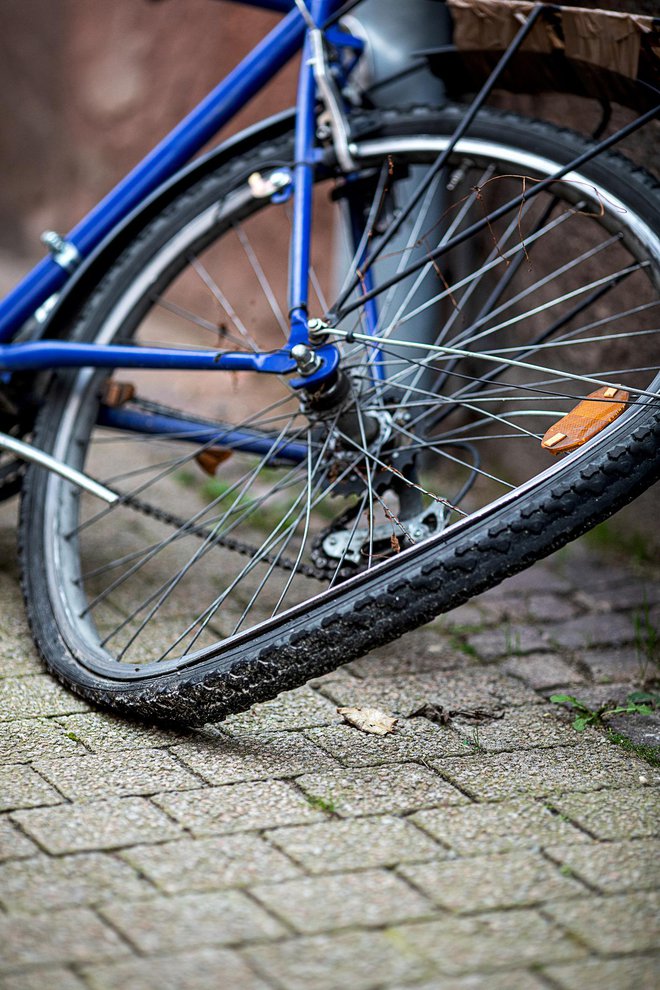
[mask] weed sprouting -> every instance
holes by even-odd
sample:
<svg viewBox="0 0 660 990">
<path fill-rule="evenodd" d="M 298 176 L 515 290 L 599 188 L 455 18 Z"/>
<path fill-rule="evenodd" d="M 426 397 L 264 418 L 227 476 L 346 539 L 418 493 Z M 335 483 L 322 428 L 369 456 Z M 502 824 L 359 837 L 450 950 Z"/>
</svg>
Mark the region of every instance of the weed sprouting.
<svg viewBox="0 0 660 990">
<path fill-rule="evenodd" d="M 463 740 L 463 744 L 476 752 L 481 752 L 485 750 L 480 740 L 479 731 L 479 727 L 475 726 L 467 739 Z"/>
<path fill-rule="evenodd" d="M 468 656 L 477 658 L 478 654 L 475 648 L 470 644 L 460 635 L 452 634 L 450 637 L 450 644 L 452 648 Z"/>
<path fill-rule="evenodd" d="M 660 746 L 636 743 L 621 734 L 608 729 L 607 733 L 607 737 L 610 742 L 619 746 L 625 750 L 633 753 L 654 767 L 660 767 Z"/>
<path fill-rule="evenodd" d="M 634 692 L 628 696 L 626 704 L 612 707 L 605 704 L 596 709 L 592 709 L 584 702 L 571 695 L 559 694 L 552 694 L 549 700 L 556 704 L 566 704 L 573 708 L 577 713 L 576 717 L 571 726 L 578 731 L 584 731 L 589 725 L 602 724 L 603 719 L 610 716 L 620 714 L 633 714 L 648 715 L 652 714 L 653 708 L 646 702 L 654 700 L 652 695 L 646 692 Z"/>
<path fill-rule="evenodd" d="M 335 805 L 331 798 L 326 798 L 316 795 L 306 795 L 307 803 L 314 809 L 323 811 L 327 814 L 333 814 L 336 810 Z"/>
<path fill-rule="evenodd" d="M 640 674 L 640 680 L 643 686 L 657 670 L 660 657 L 660 637 L 657 629 L 651 620 L 648 600 L 644 594 L 643 607 L 632 615 L 635 635 L 635 647 Z"/>
<path fill-rule="evenodd" d="M 521 655 L 522 649 L 521 636 L 519 631 L 514 631 L 508 622 L 505 627 L 505 650 L 510 655 Z"/>
</svg>

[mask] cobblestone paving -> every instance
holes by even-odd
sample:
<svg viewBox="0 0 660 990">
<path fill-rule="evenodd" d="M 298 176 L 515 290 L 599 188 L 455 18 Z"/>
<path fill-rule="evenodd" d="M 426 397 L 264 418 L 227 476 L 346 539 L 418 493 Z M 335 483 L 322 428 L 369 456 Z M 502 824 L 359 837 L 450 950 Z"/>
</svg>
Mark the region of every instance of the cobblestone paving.
<svg viewBox="0 0 660 990">
<path fill-rule="evenodd" d="M 0 506 L 0 985 L 8 990 L 108 990 L 121 987 L 131 990 L 406 990 L 650 990 L 658 985 L 658 770 L 595 728 L 577 734 L 568 712 L 547 701 L 552 692 L 566 691 L 595 704 L 622 699 L 659 671 L 648 651 L 660 622 L 660 580 L 656 568 L 602 555 L 580 543 L 411 635 L 295 692 L 204 730 L 178 731 L 133 724 L 90 709 L 44 674 L 29 638 L 18 588 L 14 534 L 15 505 Z M 367 736 L 341 721 L 338 705 L 371 705 L 399 717 L 397 731 L 386 737 Z M 639 743 L 658 743 L 658 717 L 625 716 L 615 727 Z"/>
</svg>

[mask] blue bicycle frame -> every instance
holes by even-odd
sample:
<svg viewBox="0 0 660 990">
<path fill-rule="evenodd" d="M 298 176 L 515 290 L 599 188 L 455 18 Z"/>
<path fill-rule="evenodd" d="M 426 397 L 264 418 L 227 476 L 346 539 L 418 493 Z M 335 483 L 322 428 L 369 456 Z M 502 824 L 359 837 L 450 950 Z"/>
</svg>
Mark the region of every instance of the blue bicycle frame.
<svg viewBox="0 0 660 990">
<path fill-rule="evenodd" d="M 315 113 L 316 89 L 309 26 L 293 0 L 233 0 L 241 3 L 286 13 L 283 19 L 252 51 L 112 192 L 104 198 L 65 238 L 53 239 L 51 257 L 44 259 L 0 304 L 0 373 L 68 367 L 124 367 L 245 371 L 279 374 L 295 372 L 297 365 L 290 352 L 295 345 L 308 343 L 308 274 L 311 230 L 311 203 L 313 172 L 318 154 L 315 142 Z M 295 141 L 295 164 L 292 175 L 294 220 L 291 242 L 289 292 L 290 336 L 287 345 L 279 352 L 256 354 L 88 344 L 48 340 L 9 343 L 19 329 L 48 299 L 62 289 L 75 266 L 91 254 L 135 208 L 182 168 L 243 106 L 265 86 L 302 46 L 303 53 L 298 90 Z M 339 359 L 335 346 L 327 345 L 317 349 L 317 368 L 312 374 L 291 380 L 292 387 L 312 386 L 332 373 Z M 340 8 L 340 0 L 306 0 L 309 24 L 322 25 Z M 343 42 L 359 47 L 357 40 L 343 35 Z M 129 428 L 142 428 L 137 420 Z"/>
</svg>

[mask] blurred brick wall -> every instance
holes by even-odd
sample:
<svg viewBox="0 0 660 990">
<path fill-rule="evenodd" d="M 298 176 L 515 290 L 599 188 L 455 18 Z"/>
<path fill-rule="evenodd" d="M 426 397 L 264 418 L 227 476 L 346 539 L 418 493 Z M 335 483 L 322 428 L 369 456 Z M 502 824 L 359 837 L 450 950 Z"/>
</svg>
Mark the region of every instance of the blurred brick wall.
<svg viewBox="0 0 660 990">
<path fill-rule="evenodd" d="M 215 0 L 0 0 L 0 91 L 3 103 L 0 142 L 0 252 L 29 256 L 39 252 L 38 235 L 45 227 L 66 230 L 126 173 L 277 21 L 277 15 Z M 292 64 L 232 125 L 228 133 L 293 102 L 296 66 Z M 502 95 L 495 101 L 528 114 L 557 117 L 552 101 Z M 573 110 L 564 99 L 559 110 L 561 123 L 585 123 L 585 108 L 578 103 Z M 658 0 L 622 0 L 615 8 L 658 12 Z M 647 165 L 651 164 L 652 140 L 641 146 L 633 140 L 626 150 Z M 598 0 L 578 0 L 584 6 L 606 6 Z M 595 127 L 599 111 L 588 109 Z"/>
<path fill-rule="evenodd" d="M 3 95 L 2 134 L 0 145 L 0 249 L 24 254 L 34 253 L 38 236 L 43 228 L 67 229 L 195 105 L 277 20 L 276 15 L 213 0 L 166 0 L 160 3 L 132 0 L 0 0 L 0 91 Z M 292 102 L 295 85 L 295 65 L 290 65 L 253 106 L 246 107 L 231 127 L 235 130 Z"/>
</svg>

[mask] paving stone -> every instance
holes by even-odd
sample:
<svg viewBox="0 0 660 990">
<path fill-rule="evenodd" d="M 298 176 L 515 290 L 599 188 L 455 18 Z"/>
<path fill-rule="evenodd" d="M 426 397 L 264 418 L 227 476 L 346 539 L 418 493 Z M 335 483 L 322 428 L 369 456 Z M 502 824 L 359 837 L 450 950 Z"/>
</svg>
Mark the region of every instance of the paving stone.
<svg viewBox="0 0 660 990">
<path fill-rule="evenodd" d="M 56 719 L 64 730 L 93 752 L 102 753 L 111 750 L 121 750 L 147 747 L 147 748 L 168 746 L 190 738 L 191 732 L 138 723 L 100 712 L 82 713 Z"/>
<path fill-rule="evenodd" d="M 528 970 L 507 970 L 506 973 L 490 972 L 486 974 L 473 974 L 461 977 L 448 977 L 444 976 L 440 983 L 438 977 L 429 982 L 415 983 L 413 988 L 410 984 L 393 986 L 388 984 L 387 990 L 547 990 L 547 982 L 541 983 L 535 975 Z"/>
<path fill-rule="evenodd" d="M 0 642 L 2 646 L 0 653 L 0 678 L 14 678 L 36 674 L 43 674 L 43 665 L 38 655 L 28 629 L 7 629 L 6 626 L 0 625 Z M 22 609 L 22 600 L 14 607 Z"/>
<path fill-rule="evenodd" d="M 3 947 L 3 955 L 0 959 L 0 975 L 23 967 L 72 962 L 80 963 L 109 960 L 129 954 L 128 948 L 118 935 L 89 909 L 79 908 L 31 916 L 0 917 L 0 943 Z"/>
<path fill-rule="evenodd" d="M 587 588 L 591 594 L 602 595 L 606 598 L 624 587 L 634 579 L 630 565 L 630 558 L 611 550 L 599 551 L 586 547 L 578 541 L 565 548 L 565 556 L 560 565 L 561 571 L 572 584 L 580 589 Z"/>
<path fill-rule="evenodd" d="M 479 603 L 494 597 L 519 596 L 520 594 L 549 593 L 555 593 L 560 594 L 570 592 L 573 587 L 573 574 L 570 575 L 570 579 L 560 574 L 542 561 L 533 566 L 507 579 L 500 584 L 498 588 L 486 593 L 478 599 Z"/>
<path fill-rule="evenodd" d="M 604 893 L 618 893 L 628 890 L 654 889 L 660 886 L 660 841 L 639 839 L 600 844 L 590 843 L 579 846 L 549 846 L 545 851 L 551 858 Z"/>
<path fill-rule="evenodd" d="M 0 559 L 2 571 L 14 580 L 18 579 L 16 529 L 18 521 L 18 500 L 14 499 L 3 500 L 0 506 Z M 10 260 L 5 256 L 3 263 L 3 274 L 7 275 L 5 265 L 9 262 L 8 266 L 11 273 L 14 269 Z"/>
<path fill-rule="evenodd" d="M 585 956 L 585 948 L 531 908 L 484 914 L 471 918 L 450 917 L 398 927 L 395 932 L 402 948 L 427 958 L 442 973 L 457 975 L 464 973 L 495 971 L 579 959 Z"/>
<path fill-rule="evenodd" d="M 566 649 L 577 650 L 601 645 L 609 648 L 614 645 L 633 642 L 635 638 L 635 632 L 633 622 L 628 616 L 619 614 L 594 614 L 579 617 L 562 623 L 552 628 L 550 635 L 552 642 Z"/>
<path fill-rule="evenodd" d="M 593 679 L 598 682 L 625 681 L 637 681 L 641 684 L 646 678 L 648 663 L 640 652 L 633 646 L 619 646 L 611 648 L 601 647 L 597 649 L 580 651 L 575 658 L 588 669 Z"/>
<path fill-rule="evenodd" d="M 487 617 L 485 610 L 479 608 L 472 601 L 456 608 L 440 617 L 436 622 L 441 628 L 446 627 L 450 629 L 466 630 L 472 628 L 476 629 L 484 625 Z"/>
<path fill-rule="evenodd" d="M 308 800 L 291 785 L 282 781 L 244 783 L 211 788 L 182 794 L 164 795 L 155 798 L 155 802 L 195 835 L 207 835 L 267 828 L 319 820 L 324 818 L 323 812 L 311 806 Z"/>
<path fill-rule="evenodd" d="M 335 706 L 317 692 L 308 687 L 303 687 L 294 691 L 286 692 L 271 700 L 254 706 L 246 712 L 228 717 L 220 726 L 223 732 L 231 735 L 236 731 L 242 735 L 246 730 L 261 733 L 271 733 L 284 730 L 292 730 L 330 724 L 339 720 Z"/>
<path fill-rule="evenodd" d="M 36 716 L 51 716 L 89 710 L 89 704 L 67 691 L 48 675 L 35 675 L 31 676 L 8 678 L 0 681 L 0 722 Z"/>
<path fill-rule="evenodd" d="M 27 859 L 0 864 L 0 899 L 8 913 L 37 913 L 51 909 L 98 904 L 117 896 L 128 898 L 153 895 L 153 888 L 148 882 L 141 880 L 130 866 L 108 854 L 93 853 L 54 858 L 40 855 Z"/>
<path fill-rule="evenodd" d="M 606 790 L 588 794 L 567 794 L 552 801 L 553 806 L 562 814 L 598 838 L 606 840 L 653 836 L 658 834 L 660 818 L 660 793 L 655 789 L 638 786 L 610 791 Z"/>
<path fill-rule="evenodd" d="M 244 781 L 289 777 L 321 769 L 335 767 L 335 762 L 328 755 L 300 732 L 279 732 L 271 735 L 245 731 L 231 736 L 218 736 L 204 740 L 195 740 L 171 748 L 172 752 L 185 764 L 210 783 L 219 785 Z"/>
<path fill-rule="evenodd" d="M 288 990 L 336 990 L 340 987 L 348 987 L 352 990 L 374 990 L 397 980 L 411 982 L 431 974 L 431 966 L 389 932 L 373 931 L 354 931 L 317 936 L 296 938 L 268 945 L 251 946 L 243 953 L 260 973 Z"/>
<path fill-rule="evenodd" d="M 37 849 L 33 843 L 13 823 L 6 814 L 0 814 L 0 863 L 6 860 L 23 858 L 34 855 Z"/>
<path fill-rule="evenodd" d="M 552 980 L 554 985 L 565 990 L 611 990 L 656 990 L 658 983 L 658 959 L 650 957 L 628 957 L 618 959 L 591 959 L 544 968 L 543 972 Z"/>
<path fill-rule="evenodd" d="M 172 894 L 188 891 L 210 891 L 224 888 L 249 886 L 266 878 L 272 883 L 298 876 L 301 871 L 289 858 L 257 836 L 248 834 L 234 834 L 203 839 L 188 839 L 151 846 L 137 846 L 123 852 L 122 857 L 163 891 Z"/>
<path fill-rule="evenodd" d="M 608 717 L 607 722 L 609 728 L 614 732 L 623 736 L 636 745 L 640 745 L 654 748 L 656 758 L 660 758 L 660 710 L 656 709 L 652 714 L 646 716 L 639 714 L 622 714 L 618 716 Z"/>
<path fill-rule="evenodd" d="M 8 649 L 11 649 L 12 643 L 26 636 L 26 643 L 31 643 L 29 626 L 24 609 L 20 608 L 19 610 L 4 610 L 0 615 L 0 632 L 3 645 L 7 644 Z M 33 645 L 29 647 L 30 652 L 36 652 Z"/>
<path fill-rule="evenodd" d="M 86 985 L 93 990 L 222 990 L 232 988 L 236 990 L 268 990 L 267 984 L 257 977 L 241 958 L 230 949 L 199 949 L 195 952 L 161 956 L 157 959 L 126 960 L 116 964 L 96 966 L 84 970 Z"/>
<path fill-rule="evenodd" d="M 351 669 L 351 663 L 339 667 L 327 674 L 312 678 L 306 682 L 307 686 L 315 691 L 317 691 L 327 679 L 345 678 L 351 680 L 356 676 Z"/>
<path fill-rule="evenodd" d="M 346 928 L 375 927 L 434 915 L 433 904 L 389 871 L 381 870 L 366 870 L 357 872 L 302 878 L 275 885 L 257 885 L 250 892 L 274 914 L 283 919 L 296 930 L 307 935 Z"/>
<path fill-rule="evenodd" d="M 12 816 L 30 836 L 34 838 L 44 849 L 52 854 L 119 848 L 142 842 L 155 842 L 179 837 L 182 829 L 146 799 L 139 798 L 113 799 L 78 805 L 67 804 L 45 809 L 37 809 L 15 812 Z"/>
<path fill-rule="evenodd" d="M 399 872 L 438 905 L 460 913 L 492 910 L 496 908 L 523 907 L 559 898 L 584 895 L 585 887 L 572 878 L 563 876 L 557 867 L 535 852 L 513 852 L 496 855 L 491 854 L 463 859 L 400 866 Z"/>
<path fill-rule="evenodd" d="M 624 583 L 619 582 L 614 586 L 605 588 L 603 596 L 613 610 L 618 610 L 634 609 L 642 618 L 646 607 L 656 604 L 660 601 L 660 583 L 651 579 L 635 579 L 628 575 L 624 577 Z"/>
<path fill-rule="evenodd" d="M 473 747 L 492 752 L 509 751 L 553 747 L 561 745 L 576 745 L 584 741 L 584 737 L 557 718 L 556 710 L 543 709 L 538 706 L 507 709 L 501 718 L 475 723 L 466 720 L 456 719 L 453 724 L 457 732 Z"/>
<path fill-rule="evenodd" d="M 401 862 L 412 862 L 445 855 L 444 850 L 429 838 L 403 820 L 388 816 L 379 816 L 353 820 L 332 821 L 309 825 L 277 829 L 266 833 L 266 837 L 302 865 L 306 871 L 313 874 L 394 865 Z"/>
<path fill-rule="evenodd" d="M 86 753 L 85 747 L 69 737 L 61 725 L 52 719 L 32 718 L 0 723 L 0 765 L 27 763 L 40 758 L 55 758 Z"/>
<path fill-rule="evenodd" d="M 478 656 L 482 660 L 488 662 L 503 656 L 507 656 L 531 653 L 550 648 L 548 632 L 544 629 L 540 630 L 528 625 L 512 624 L 503 628 L 499 627 L 482 632 L 470 634 L 467 638 L 468 645 Z"/>
<path fill-rule="evenodd" d="M 593 950 L 602 954 L 637 953 L 652 951 L 658 947 L 660 899 L 659 893 L 650 891 L 570 901 L 555 902 L 544 906 L 543 911 L 569 932 L 580 939 Z"/>
<path fill-rule="evenodd" d="M 542 805 L 523 798 L 506 803 L 480 804 L 432 809 L 418 812 L 409 818 L 417 826 L 462 856 L 508 852 L 521 849 L 543 847 L 551 843 L 579 843 L 588 841 L 587 836 L 563 818 Z"/>
<path fill-rule="evenodd" d="M 4 990 L 42 990 L 46 987 L 50 990 L 82 990 L 85 986 L 79 977 L 74 974 L 71 970 L 60 967 L 49 966 L 46 968 L 32 969 L 11 975 L 4 975 L 2 986 Z"/>
<path fill-rule="evenodd" d="M 501 585 L 477 599 L 480 610 L 484 616 L 483 629 L 504 624 L 510 626 L 525 623 L 528 618 L 527 599 L 522 595 L 513 596 L 501 594 L 496 594 L 500 591 Z"/>
<path fill-rule="evenodd" d="M 439 705 L 448 710 L 510 706 L 538 703 L 540 699 L 535 693 L 515 679 L 501 675 L 495 671 L 476 668 L 468 671 L 438 672 L 406 676 L 396 676 L 365 681 L 327 681 L 322 691 L 339 706 L 373 707 L 407 717 L 427 704 Z"/>
<path fill-rule="evenodd" d="M 297 783 L 313 800 L 344 818 L 384 813 L 400 813 L 438 805 L 468 803 L 466 797 L 431 771 L 414 764 L 397 764 L 399 765 L 336 771 L 299 777 Z"/>
<path fill-rule="evenodd" d="M 393 733 L 381 736 L 365 733 L 345 723 L 338 725 L 309 730 L 305 733 L 311 740 L 329 753 L 342 764 L 348 766 L 367 766 L 427 759 L 465 753 L 464 741 L 449 728 L 436 725 L 424 718 L 415 718 L 408 720 L 399 720 Z"/>
<path fill-rule="evenodd" d="M 457 669 L 475 665 L 475 661 L 452 645 L 445 632 L 439 629 L 436 621 L 432 626 L 417 630 L 388 645 L 350 663 L 345 669 L 360 678 L 376 678 Z M 332 675 L 327 680 L 336 680 L 336 676 Z"/>
<path fill-rule="evenodd" d="M 606 787 L 624 787 L 636 783 L 644 763 L 636 758 L 623 754 L 615 747 L 607 743 L 596 747 L 587 745 L 497 754 L 484 754 L 433 761 L 433 765 L 450 781 L 477 798 L 488 800 L 502 800 L 523 794 L 536 797 L 573 791 L 588 791 Z"/>
<path fill-rule="evenodd" d="M 283 926 L 242 892 L 233 890 L 224 892 L 179 894 L 175 897 L 162 897 L 148 901 L 116 902 L 100 909 L 100 913 L 142 953 L 151 954 L 206 945 L 226 945 L 282 936 L 286 931 Z"/>
<path fill-rule="evenodd" d="M 204 786 L 202 781 L 183 767 L 170 753 L 162 750 L 129 750 L 98 755 L 91 755 L 48 761 L 40 760 L 35 763 L 35 768 L 67 797 L 78 802 L 99 800 L 105 797 L 119 797 L 179 790 L 197 789 Z"/>
<path fill-rule="evenodd" d="M 531 595 L 525 602 L 527 616 L 537 622 L 546 622 L 550 624 L 563 621 L 575 617 L 579 610 L 572 597 L 561 597 L 556 594 L 548 594 L 540 593 Z"/>
<path fill-rule="evenodd" d="M 49 785 L 32 767 L 24 765 L 16 765 L 7 767 L 0 767 L 0 811 L 36 807 L 46 805 L 54 805 L 63 802 L 62 795 Z"/>
<path fill-rule="evenodd" d="M 613 589 L 596 589 L 592 587 L 588 588 L 580 588 L 574 591 L 571 597 L 578 607 L 584 611 L 591 613 L 596 613 L 600 614 L 611 613 L 613 609 L 610 599 L 612 594 L 615 593 Z"/>
<path fill-rule="evenodd" d="M 583 683 L 585 678 L 557 654 L 549 653 L 533 653 L 525 656 L 516 656 L 508 658 L 501 664 L 499 669 L 520 679 L 527 685 L 536 690 L 553 687 L 557 685 L 569 685 Z"/>
<path fill-rule="evenodd" d="M 20 607 L 22 600 L 19 583 L 20 579 L 18 569 L 10 573 L 0 573 L 0 606 L 10 606 L 14 605 Z M 3 571 L 5 567 L 5 563 L 10 556 L 17 553 L 14 540 L 14 546 L 10 548 L 8 543 L 2 542 L 0 545 L 0 553 L 3 557 Z"/>
</svg>

